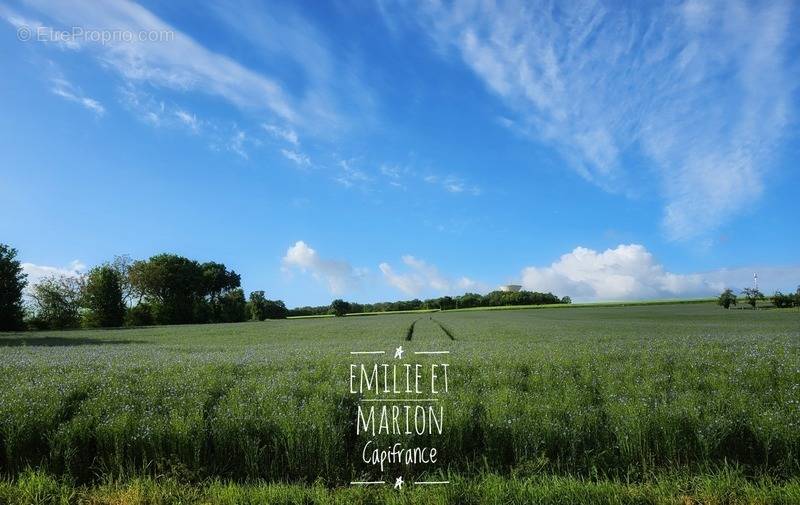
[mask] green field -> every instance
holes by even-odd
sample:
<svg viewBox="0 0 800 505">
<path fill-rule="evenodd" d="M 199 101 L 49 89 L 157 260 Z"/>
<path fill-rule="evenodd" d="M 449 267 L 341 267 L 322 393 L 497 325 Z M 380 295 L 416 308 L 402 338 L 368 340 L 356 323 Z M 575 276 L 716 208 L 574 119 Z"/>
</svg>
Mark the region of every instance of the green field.
<svg viewBox="0 0 800 505">
<path fill-rule="evenodd" d="M 25 503 L 56 496 L 70 502 L 110 503 L 211 502 L 341 503 L 399 501 L 454 503 L 692 503 L 800 503 L 800 312 L 788 310 L 726 311 L 708 303 L 499 311 L 462 311 L 113 330 L 0 335 L 0 467 L 6 479 L 0 484 L 0 502 Z M 445 418 L 443 434 L 405 436 L 407 446 L 437 446 L 441 456 L 437 467 L 389 467 L 383 476 L 361 461 L 361 448 L 369 437 L 355 435 L 356 396 L 347 389 L 350 362 L 390 362 L 396 346 L 403 345 L 408 357 L 415 351 L 448 350 L 451 354 L 407 358 L 418 362 L 449 362 L 449 392 L 441 397 Z M 402 490 L 350 487 L 349 482 L 399 475 L 452 481 L 450 485 Z M 385 349 L 386 357 L 354 357 L 349 351 Z M 378 438 L 379 444 L 399 437 Z"/>
</svg>

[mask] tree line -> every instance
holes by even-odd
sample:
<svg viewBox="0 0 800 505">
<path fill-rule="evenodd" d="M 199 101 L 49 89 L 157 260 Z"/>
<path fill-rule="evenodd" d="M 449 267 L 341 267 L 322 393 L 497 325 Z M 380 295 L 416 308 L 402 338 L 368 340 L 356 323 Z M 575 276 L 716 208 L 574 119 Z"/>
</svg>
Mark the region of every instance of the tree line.
<svg viewBox="0 0 800 505">
<path fill-rule="evenodd" d="M 775 307 L 780 308 L 800 307 L 800 285 L 795 292 L 787 294 L 777 291 L 769 298 Z M 756 288 L 746 288 L 741 291 L 740 295 L 748 305 L 755 309 L 759 301 L 768 299 L 761 291 Z M 727 309 L 738 304 L 739 298 L 733 290 L 729 288 L 724 291 L 718 296 L 717 304 Z"/>
<path fill-rule="evenodd" d="M 333 314 L 339 316 L 346 314 L 420 310 L 450 310 L 460 308 L 525 305 L 568 304 L 572 302 L 569 296 L 559 298 L 551 293 L 544 293 L 528 291 L 509 292 L 497 290 L 484 295 L 469 293 L 457 297 L 445 296 L 423 300 L 417 299 L 369 304 L 364 304 L 349 302 L 339 299 L 333 301 L 331 305 L 298 307 L 289 310 L 289 316 L 304 316 Z"/>
<path fill-rule="evenodd" d="M 288 311 L 283 301 L 267 299 L 263 290 L 251 292 L 248 301 L 240 286 L 242 277 L 222 263 L 201 262 L 173 254 L 158 254 L 146 260 L 133 260 L 127 256 L 116 257 L 113 261 L 93 267 L 85 274 L 72 276 L 56 275 L 43 278 L 28 289 L 28 303 L 24 302 L 28 280 L 17 257 L 17 250 L 0 243 L 0 331 L 31 329 L 65 329 L 83 327 L 112 327 L 160 324 L 213 323 L 286 318 Z"/>
</svg>

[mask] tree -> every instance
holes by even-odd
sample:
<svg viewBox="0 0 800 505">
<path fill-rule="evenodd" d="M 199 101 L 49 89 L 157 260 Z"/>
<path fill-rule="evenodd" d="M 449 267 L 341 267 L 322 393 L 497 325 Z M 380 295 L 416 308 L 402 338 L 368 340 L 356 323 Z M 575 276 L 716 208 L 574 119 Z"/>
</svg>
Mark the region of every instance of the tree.
<svg viewBox="0 0 800 505">
<path fill-rule="evenodd" d="M 288 315 L 288 310 L 282 300 L 266 300 L 266 314 L 268 319 L 285 319 Z"/>
<path fill-rule="evenodd" d="M 790 294 L 786 295 L 779 291 L 776 291 L 772 297 L 773 304 L 778 308 L 785 308 L 792 307 L 794 300 L 794 296 Z"/>
<path fill-rule="evenodd" d="M 24 328 L 23 318 L 24 314 L 22 299 L 23 292 L 27 284 L 27 274 L 24 273 L 20 263 L 16 258 L 17 250 L 5 244 L 0 244 L 0 331 L 16 331 Z"/>
<path fill-rule="evenodd" d="M 82 279 L 77 277 L 63 276 L 54 276 L 43 279 L 33 286 L 32 293 L 34 316 L 32 322 L 34 326 L 43 329 L 62 329 L 75 328 L 80 325 L 80 310 Z"/>
<path fill-rule="evenodd" d="M 196 322 L 196 306 L 204 293 L 204 279 L 203 272 L 197 262 L 181 256 L 170 254 L 159 254 L 145 261 L 136 261 L 131 265 L 129 274 L 131 283 L 134 289 L 142 294 L 145 299 L 151 304 L 155 321 L 160 324 L 178 324 Z"/>
<path fill-rule="evenodd" d="M 725 289 L 720 295 L 717 302 L 721 306 L 728 310 L 731 305 L 737 305 L 737 297 L 734 292 L 730 289 Z"/>
<path fill-rule="evenodd" d="M 350 310 L 350 304 L 342 299 L 333 300 L 330 306 L 330 310 L 336 317 L 340 317 L 346 315 Z"/>
<path fill-rule="evenodd" d="M 227 291 L 218 298 L 219 312 L 218 322 L 239 322 L 246 321 L 248 316 L 247 311 L 247 306 L 243 289 L 238 288 Z"/>
<path fill-rule="evenodd" d="M 251 318 L 260 321 L 267 319 L 267 302 L 264 291 L 254 291 L 250 293 L 249 304 Z"/>
<path fill-rule="evenodd" d="M 153 325 L 154 321 L 152 313 L 152 308 L 147 302 L 143 302 L 131 307 L 126 310 L 125 323 L 128 326 L 146 326 Z"/>
<path fill-rule="evenodd" d="M 110 265 L 106 264 L 90 270 L 86 277 L 82 300 L 84 305 L 89 311 L 87 315 L 87 322 L 89 326 L 104 327 L 118 327 L 123 325 L 125 314 L 125 305 L 123 299 L 123 289 L 119 272 Z"/>
<path fill-rule="evenodd" d="M 756 288 L 746 288 L 742 290 L 742 294 L 745 298 L 748 304 L 752 306 L 755 309 L 757 305 L 757 301 L 765 299 L 764 295 Z"/>
<path fill-rule="evenodd" d="M 133 261 L 129 255 L 118 255 L 120 256 L 115 256 L 110 265 L 117 273 L 122 293 L 123 303 L 127 306 L 133 304 L 134 297 L 138 297 L 140 299 L 136 303 L 141 302 L 141 300 L 143 293 L 137 292 L 130 280 L 130 271 L 133 264 Z"/>
<path fill-rule="evenodd" d="M 571 304 L 572 302 L 571 297 L 569 296 L 565 296 L 561 298 L 560 303 L 565 304 Z"/>
</svg>

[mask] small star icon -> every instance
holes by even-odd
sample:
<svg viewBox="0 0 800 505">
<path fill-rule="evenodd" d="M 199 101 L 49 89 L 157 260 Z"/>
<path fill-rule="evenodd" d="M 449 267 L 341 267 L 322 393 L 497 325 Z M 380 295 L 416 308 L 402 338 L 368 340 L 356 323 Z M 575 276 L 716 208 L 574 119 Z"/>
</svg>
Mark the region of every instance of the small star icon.
<svg viewBox="0 0 800 505">
<path fill-rule="evenodd" d="M 402 476 L 398 476 L 396 480 L 394 485 L 394 489 L 402 489 L 403 484 L 404 482 Z"/>
<path fill-rule="evenodd" d="M 404 351 L 402 345 L 397 348 L 396 347 L 394 358 L 397 359 L 402 359 L 402 356 Z"/>
</svg>

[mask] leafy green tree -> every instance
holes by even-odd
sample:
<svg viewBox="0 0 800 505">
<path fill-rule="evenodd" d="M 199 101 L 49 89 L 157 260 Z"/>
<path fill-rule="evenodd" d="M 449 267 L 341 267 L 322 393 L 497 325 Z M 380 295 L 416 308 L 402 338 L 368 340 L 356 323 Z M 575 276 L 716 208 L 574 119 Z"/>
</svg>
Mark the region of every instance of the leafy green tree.
<svg viewBox="0 0 800 505">
<path fill-rule="evenodd" d="M 43 279 L 38 283 L 34 285 L 31 293 L 34 315 L 32 322 L 33 326 L 42 329 L 64 329 L 75 328 L 80 325 L 80 310 L 82 287 L 82 279 L 68 276 L 54 276 Z"/>
<path fill-rule="evenodd" d="M 116 272 L 119 280 L 122 293 L 123 302 L 126 306 L 134 304 L 134 298 L 138 297 L 137 303 L 141 301 L 143 294 L 136 291 L 130 280 L 130 270 L 133 264 L 133 261 L 129 255 L 121 255 L 113 257 L 114 259 L 110 265 Z"/>
<path fill-rule="evenodd" d="M 196 322 L 195 307 L 203 296 L 206 283 L 203 271 L 197 262 L 184 257 L 172 254 L 159 254 L 145 261 L 134 261 L 130 268 L 130 281 L 135 290 L 143 294 L 144 298 L 152 305 L 154 318 L 158 324 L 178 324 Z"/>
<path fill-rule="evenodd" d="M 745 298 L 748 304 L 755 308 L 756 308 L 758 300 L 764 300 L 765 298 L 762 292 L 756 288 L 746 288 L 742 290 L 742 294 Z"/>
<path fill-rule="evenodd" d="M 86 276 L 82 299 L 83 305 L 89 310 L 86 319 L 89 326 L 100 327 L 118 327 L 123 325 L 125 314 L 125 305 L 123 299 L 123 290 L 120 275 L 110 264 L 92 268 Z"/>
<path fill-rule="evenodd" d="M 24 328 L 24 313 L 22 299 L 23 292 L 27 284 L 27 276 L 23 271 L 20 262 L 16 259 L 17 250 L 5 244 L 0 244 L 0 331 L 16 331 Z"/>
<path fill-rule="evenodd" d="M 128 326 L 146 326 L 153 325 L 154 323 L 152 308 L 147 302 L 141 302 L 134 306 L 130 307 L 126 310 L 125 323 Z"/>
<path fill-rule="evenodd" d="M 718 298 L 717 303 L 726 309 L 729 309 L 731 305 L 737 305 L 737 297 L 733 290 L 729 289 L 725 289 Z"/>
<path fill-rule="evenodd" d="M 571 304 L 572 302 L 571 297 L 569 296 L 564 296 L 563 298 L 562 296 L 560 303 L 565 304 Z"/>
<path fill-rule="evenodd" d="M 341 317 L 347 314 L 350 310 L 350 304 L 342 299 L 333 300 L 330 306 L 330 311 L 337 317 Z"/>
<path fill-rule="evenodd" d="M 254 291 L 250 293 L 249 306 L 251 318 L 255 320 L 262 321 L 267 318 L 267 302 L 264 291 Z"/>
<path fill-rule="evenodd" d="M 288 310 L 285 305 L 283 301 L 279 300 L 266 300 L 266 317 L 269 319 L 285 319 L 288 315 Z"/>
<path fill-rule="evenodd" d="M 777 290 L 771 298 L 775 307 L 780 308 L 785 308 L 792 307 L 794 300 L 794 296 L 790 294 L 787 295 Z"/>
<path fill-rule="evenodd" d="M 243 290 L 238 288 L 226 291 L 220 296 L 218 302 L 220 309 L 220 322 L 239 322 L 246 321 L 248 317 L 247 310 L 247 306 Z"/>
<path fill-rule="evenodd" d="M 464 308 L 479 307 L 482 303 L 482 298 L 483 298 L 480 294 L 472 293 L 466 293 L 457 299 L 459 307 Z"/>
</svg>

